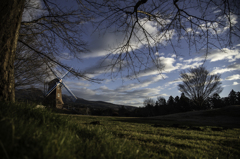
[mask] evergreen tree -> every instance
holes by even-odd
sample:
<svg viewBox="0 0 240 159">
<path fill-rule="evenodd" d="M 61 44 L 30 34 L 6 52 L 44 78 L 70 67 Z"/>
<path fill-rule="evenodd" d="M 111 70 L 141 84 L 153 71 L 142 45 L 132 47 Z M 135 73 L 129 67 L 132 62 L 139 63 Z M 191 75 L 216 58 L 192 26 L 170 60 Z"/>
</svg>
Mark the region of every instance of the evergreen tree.
<svg viewBox="0 0 240 159">
<path fill-rule="evenodd" d="M 214 108 L 219 108 L 223 107 L 223 103 L 221 98 L 218 93 L 215 93 L 210 100 L 211 102 L 211 106 Z"/>
<path fill-rule="evenodd" d="M 190 102 L 189 98 L 186 97 L 184 93 L 181 93 L 181 96 L 179 102 L 181 109 L 181 111 L 190 111 L 190 107 L 189 102 Z"/>
<path fill-rule="evenodd" d="M 232 89 L 228 96 L 229 100 L 229 104 L 231 105 L 235 105 L 237 102 L 237 97 L 236 92 Z"/>
<path fill-rule="evenodd" d="M 180 100 L 179 96 L 176 96 L 174 99 L 174 108 L 173 108 L 176 114 L 177 113 L 183 111 L 181 109 Z"/>
<path fill-rule="evenodd" d="M 235 93 L 237 94 L 237 104 L 240 105 L 240 92 Z"/>
<path fill-rule="evenodd" d="M 223 98 L 222 97 L 223 106 L 229 106 L 230 105 L 229 98 L 227 97 Z"/>
<path fill-rule="evenodd" d="M 159 106 L 159 102 L 157 100 L 155 103 L 155 107 L 158 107 Z"/>
<path fill-rule="evenodd" d="M 173 106 L 174 104 L 174 98 L 171 96 L 170 96 L 167 102 L 168 107 L 169 106 Z"/>
<path fill-rule="evenodd" d="M 180 100 L 179 95 L 178 97 L 177 95 L 174 99 L 176 107 L 177 105 L 178 107 Z"/>
</svg>

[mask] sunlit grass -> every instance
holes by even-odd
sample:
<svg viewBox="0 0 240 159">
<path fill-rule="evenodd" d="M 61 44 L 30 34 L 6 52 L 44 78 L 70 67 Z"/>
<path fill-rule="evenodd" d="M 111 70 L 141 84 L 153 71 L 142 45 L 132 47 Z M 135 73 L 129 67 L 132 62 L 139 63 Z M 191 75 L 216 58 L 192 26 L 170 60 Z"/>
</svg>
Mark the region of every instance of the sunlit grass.
<svg viewBox="0 0 240 159">
<path fill-rule="evenodd" d="M 144 119 L 132 118 L 99 117 L 76 116 L 72 118 L 77 122 L 82 124 L 86 123 L 90 123 L 92 121 L 99 120 L 102 125 L 95 126 L 105 129 L 113 134 L 117 138 L 121 138 L 126 139 L 130 141 L 136 145 L 140 145 L 144 151 L 146 151 L 149 156 L 153 158 L 239 158 L 240 154 L 240 128 L 231 128 L 225 129 L 220 127 L 206 126 L 187 126 L 189 125 L 174 127 L 170 126 L 162 127 L 154 127 L 154 124 L 158 122 L 150 120 L 141 122 Z"/>
<path fill-rule="evenodd" d="M 4 158 L 125 158 L 202 158 L 240 158 L 240 128 L 225 128 L 209 126 L 197 126 L 183 125 L 173 126 L 166 122 L 166 126 L 157 127 L 154 125 L 160 121 L 157 120 L 145 120 L 145 118 L 131 118 L 109 117 L 84 116 L 72 115 L 60 115 L 44 109 L 35 109 L 29 105 L 20 105 L 18 104 L 12 105 L 0 104 L 0 156 Z M 94 121 L 99 121 L 101 125 L 95 125 L 89 124 Z M 164 125 L 164 120 L 160 122 Z"/>
</svg>

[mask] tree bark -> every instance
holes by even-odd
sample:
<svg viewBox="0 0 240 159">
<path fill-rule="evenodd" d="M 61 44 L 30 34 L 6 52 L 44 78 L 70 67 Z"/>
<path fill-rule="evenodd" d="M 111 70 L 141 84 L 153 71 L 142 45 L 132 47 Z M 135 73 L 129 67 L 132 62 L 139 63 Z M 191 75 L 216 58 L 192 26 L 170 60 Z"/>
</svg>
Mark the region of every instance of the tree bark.
<svg viewBox="0 0 240 159">
<path fill-rule="evenodd" d="M 17 43 L 17 42 L 19 35 L 19 31 L 23 13 L 25 0 L 1 0 L 0 3 L 0 101 L 4 101 L 15 102 L 15 90 L 14 86 L 15 82 L 14 77 L 14 62 Z"/>
</svg>

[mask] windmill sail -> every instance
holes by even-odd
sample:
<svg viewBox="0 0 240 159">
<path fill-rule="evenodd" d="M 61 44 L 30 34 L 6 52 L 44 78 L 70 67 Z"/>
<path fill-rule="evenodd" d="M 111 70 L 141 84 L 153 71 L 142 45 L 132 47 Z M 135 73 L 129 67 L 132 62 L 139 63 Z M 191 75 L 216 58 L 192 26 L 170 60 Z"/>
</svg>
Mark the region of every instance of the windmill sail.
<svg viewBox="0 0 240 159">
<path fill-rule="evenodd" d="M 50 68 L 50 69 L 56 77 L 57 78 L 48 83 L 49 87 L 48 91 L 45 96 L 47 97 L 50 96 L 54 96 L 48 99 L 53 100 L 55 100 L 55 103 L 54 101 L 50 102 L 55 104 L 52 104 L 57 106 L 55 107 L 60 107 L 57 105 L 62 105 L 64 104 L 62 100 L 61 86 L 64 86 L 66 90 L 70 93 L 74 100 L 74 103 L 77 98 L 73 93 L 67 86 L 63 81 L 63 78 L 70 72 L 72 68 L 65 73 L 61 78 Z M 54 95 L 51 95 L 52 94 Z"/>
<path fill-rule="evenodd" d="M 74 98 L 76 101 L 77 98 L 70 89 L 66 86 L 64 82 L 62 82 L 62 84 L 66 89 Z"/>
<path fill-rule="evenodd" d="M 60 82 L 59 82 L 47 92 L 46 96 L 47 96 L 53 92 L 56 88 L 59 84 L 60 86 Z"/>
</svg>

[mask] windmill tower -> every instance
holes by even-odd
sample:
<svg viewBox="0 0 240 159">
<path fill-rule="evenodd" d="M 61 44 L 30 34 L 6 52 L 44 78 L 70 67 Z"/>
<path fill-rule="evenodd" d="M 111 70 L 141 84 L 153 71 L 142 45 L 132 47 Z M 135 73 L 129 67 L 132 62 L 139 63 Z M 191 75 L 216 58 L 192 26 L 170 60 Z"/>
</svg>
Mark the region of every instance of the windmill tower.
<svg viewBox="0 0 240 159">
<path fill-rule="evenodd" d="M 74 102 L 77 98 L 72 92 L 66 85 L 63 81 L 63 78 L 69 73 L 72 68 L 64 74 L 61 78 L 57 76 L 57 75 L 51 68 L 51 70 L 56 77 L 56 78 L 47 83 L 47 85 L 45 83 L 44 88 L 45 90 L 47 86 L 47 92 L 45 95 L 46 98 L 45 99 L 44 104 L 49 105 L 49 106 L 57 108 L 62 109 L 64 103 L 62 99 L 62 86 L 70 93 L 74 100 Z"/>
</svg>

